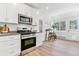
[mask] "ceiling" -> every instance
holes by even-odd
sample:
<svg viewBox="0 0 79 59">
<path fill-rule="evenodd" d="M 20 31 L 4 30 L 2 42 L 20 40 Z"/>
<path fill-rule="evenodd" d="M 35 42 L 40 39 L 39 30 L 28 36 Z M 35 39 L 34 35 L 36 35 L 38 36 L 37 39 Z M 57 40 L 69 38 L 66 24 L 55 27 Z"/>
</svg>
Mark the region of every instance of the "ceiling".
<svg viewBox="0 0 79 59">
<path fill-rule="evenodd" d="M 37 10 L 41 11 L 45 14 L 47 15 L 52 14 L 56 14 L 66 12 L 70 10 L 72 10 L 79 9 L 79 3 L 25 3 L 27 4 L 33 8 L 37 9 Z"/>
</svg>

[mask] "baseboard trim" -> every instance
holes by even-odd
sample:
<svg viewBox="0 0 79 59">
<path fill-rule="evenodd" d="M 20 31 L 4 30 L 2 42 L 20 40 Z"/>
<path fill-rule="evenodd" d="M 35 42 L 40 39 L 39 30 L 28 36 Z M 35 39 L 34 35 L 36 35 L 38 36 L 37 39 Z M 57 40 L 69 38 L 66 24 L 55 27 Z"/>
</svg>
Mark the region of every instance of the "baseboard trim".
<svg viewBox="0 0 79 59">
<path fill-rule="evenodd" d="M 60 40 L 69 41 L 79 43 L 79 41 L 73 40 L 64 39 L 60 39 Z"/>
</svg>

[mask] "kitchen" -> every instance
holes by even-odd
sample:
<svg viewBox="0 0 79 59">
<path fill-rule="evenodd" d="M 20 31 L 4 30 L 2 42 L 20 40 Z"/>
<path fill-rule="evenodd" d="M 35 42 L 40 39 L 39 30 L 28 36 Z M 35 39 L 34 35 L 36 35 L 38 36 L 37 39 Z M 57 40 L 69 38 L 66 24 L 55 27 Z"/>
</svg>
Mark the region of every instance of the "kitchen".
<svg viewBox="0 0 79 59">
<path fill-rule="evenodd" d="M 42 31 L 43 26 L 44 25 L 38 26 L 44 22 L 40 19 L 43 19 L 41 12 L 40 14 L 38 10 L 32 7 L 31 7 L 26 3 L 15 3 L 17 4 L 13 3 L 0 3 L 0 20 L 1 18 L 0 23 L 0 37 L 1 35 L 0 39 L 0 43 L 1 41 L 0 46 L 0 53 L 1 51 L 0 55 L 9 56 L 18 55 L 22 55 L 22 50 L 24 50 L 28 48 L 35 47 L 37 47 L 41 45 L 42 45 L 43 42 L 45 37 L 44 34 L 45 34 L 44 32 L 44 28 Z M 27 44 L 25 43 L 30 42 L 30 45 L 29 43 Z M 33 49 L 29 49 L 32 50 L 36 48 L 34 48 Z M 39 28 L 40 26 L 41 28 L 41 29 Z M 27 46 L 24 46 L 25 45 Z"/>
<path fill-rule="evenodd" d="M 60 55 L 64 56 L 79 55 L 79 34 L 78 36 L 79 32 L 79 3 L 0 3 L 0 56 L 34 56 L 32 55 L 37 56 L 60 56 Z"/>
</svg>

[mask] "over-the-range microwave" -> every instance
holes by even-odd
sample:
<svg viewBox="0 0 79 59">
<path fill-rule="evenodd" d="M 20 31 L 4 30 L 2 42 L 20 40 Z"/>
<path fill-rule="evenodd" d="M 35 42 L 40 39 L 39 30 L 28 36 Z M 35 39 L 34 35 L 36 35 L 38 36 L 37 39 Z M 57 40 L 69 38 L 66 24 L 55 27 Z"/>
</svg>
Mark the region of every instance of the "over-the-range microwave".
<svg viewBox="0 0 79 59">
<path fill-rule="evenodd" d="M 32 23 L 32 18 L 30 17 L 24 16 L 26 15 L 18 14 L 18 23 L 21 24 L 27 24 L 31 25 Z"/>
</svg>

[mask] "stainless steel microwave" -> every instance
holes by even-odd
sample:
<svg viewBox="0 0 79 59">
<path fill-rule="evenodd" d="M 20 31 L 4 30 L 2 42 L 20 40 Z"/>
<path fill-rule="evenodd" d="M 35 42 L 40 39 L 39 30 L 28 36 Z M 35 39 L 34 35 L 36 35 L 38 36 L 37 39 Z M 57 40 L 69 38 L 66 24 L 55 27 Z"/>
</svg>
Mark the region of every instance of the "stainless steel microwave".
<svg viewBox="0 0 79 59">
<path fill-rule="evenodd" d="M 27 17 L 21 14 L 18 14 L 18 23 L 21 24 L 27 24 L 31 25 L 32 23 L 32 18 L 31 17 Z"/>
</svg>

